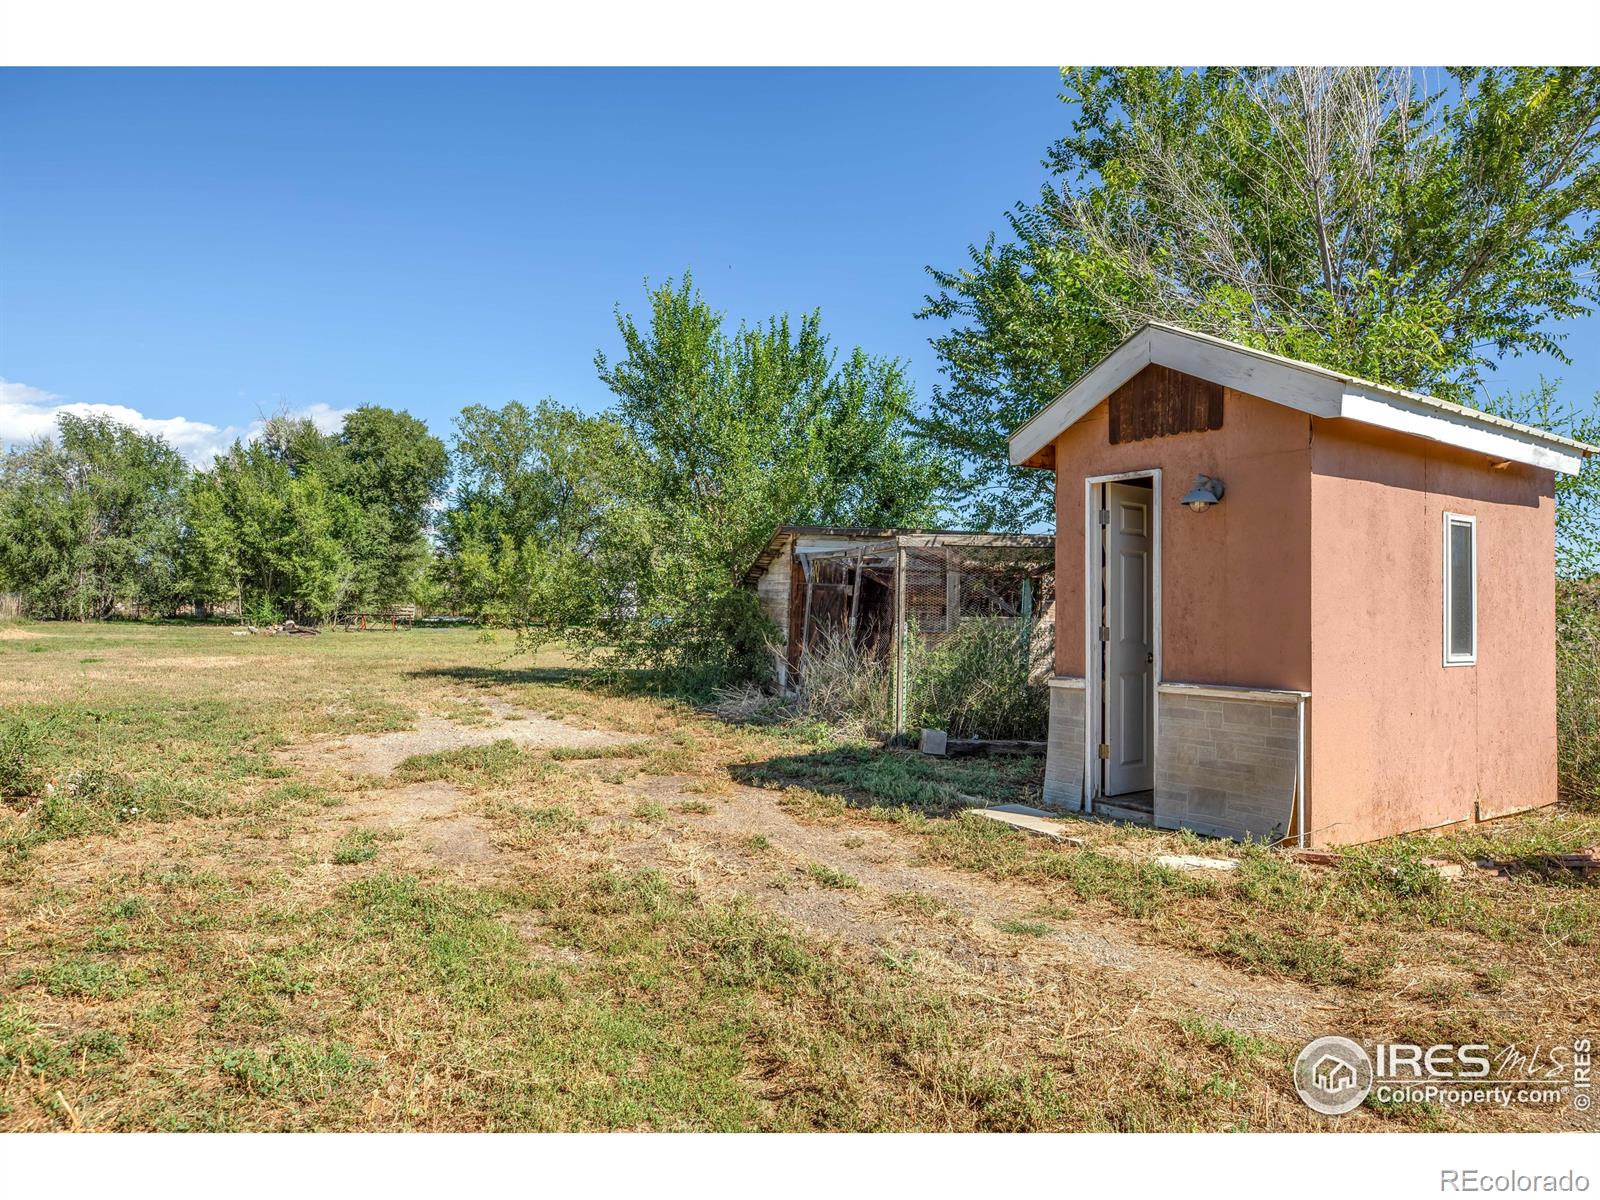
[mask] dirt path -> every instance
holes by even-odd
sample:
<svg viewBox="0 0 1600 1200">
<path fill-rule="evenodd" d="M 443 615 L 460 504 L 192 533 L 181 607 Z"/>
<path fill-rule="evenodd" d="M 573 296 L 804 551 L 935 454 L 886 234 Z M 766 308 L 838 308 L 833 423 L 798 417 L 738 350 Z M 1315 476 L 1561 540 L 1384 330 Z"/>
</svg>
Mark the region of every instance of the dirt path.
<svg viewBox="0 0 1600 1200">
<path fill-rule="evenodd" d="M 1083 973 L 1113 972 L 1156 1006 L 1197 1013 L 1245 1032 L 1290 1041 L 1310 1036 L 1320 998 L 1312 989 L 1258 977 L 1139 942 L 1130 930 L 1098 921 L 1093 924 L 1037 916 L 1044 898 L 1039 889 L 998 883 L 980 876 L 918 863 L 911 837 L 890 831 L 805 824 L 781 810 L 776 793 L 741 786 L 706 814 L 689 813 L 683 826 L 652 826 L 652 836 L 632 843 L 619 853 L 626 862 L 675 869 L 712 893 L 741 894 L 813 932 L 891 954 L 911 948 L 1003 987 L 1054 990 L 1051 974 L 1067 966 Z M 636 782 L 628 791 L 665 802 L 692 802 L 699 797 L 682 789 L 689 780 L 668 778 Z M 816 862 L 852 875 L 859 886 L 840 888 L 819 887 L 804 876 L 804 868 Z M 1030 919 L 1050 929 L 1040 936 L 1021 937 L 1001 931 L 997 923 Z M 751 849 L 756 835 L 767 840 L 767 849 Z"/>
<path fill-rule="evenodd" d="M 966 984 L 1019 996 L 1047 996 L 1064 986 L 1093 987 L 1096 977 L 1110 976 L 1152 1008 L 1199 1015 L 1253 1035 L 1296 1042 L 1314 1034 L 1321 998 L 1313 989 L 1243 973 L 1140 941 L 1134 930 L 1100 920 L 1085 922 L 1038 916 L 1047 896 L 1037 887 L 1010 885 L 918 862 L 914 837 L 894 830 L 807 824 L 782 810 L 777 792 L 736 785 L 708 805 L 693 778 L 641 776 L 597 789 L 595 803 L 582 815 L 613 842 L 612 853 L 620 867 L 655 867 L 714 898 L 742 896 L 818 937 L 836 939 L 895 962 L 914 957 L 923 973 L 964 977 Z M 332 831 L 365 827 L 404 835 L 403 858 L 482 883 L 515 872 L 518 856 L 473 793 L 445 782 L 384 785 L 380 779 L 322 819 Z M 620 734 L 578 728 L 489 700 L 495 724 L 467 727 L 437 715 L 420 716 L 415 730 L 349 737 L 295 749 L 290 756 L 302 768 L 381 778 L 409 756 L 484 744 L 505 738 L 530 749 L 610 747 L 635 740 Z M 822 864 L 853 877 L 853 887 L 821 886 L 805 874 L 810 864 Z M 637 820 L 634 810 L 651 801 L 677 811 L 669 822 Z M 1040 936 L 1018 936 L 997 926 L 1020 920 L 1048 927 Z"/>
</svg>

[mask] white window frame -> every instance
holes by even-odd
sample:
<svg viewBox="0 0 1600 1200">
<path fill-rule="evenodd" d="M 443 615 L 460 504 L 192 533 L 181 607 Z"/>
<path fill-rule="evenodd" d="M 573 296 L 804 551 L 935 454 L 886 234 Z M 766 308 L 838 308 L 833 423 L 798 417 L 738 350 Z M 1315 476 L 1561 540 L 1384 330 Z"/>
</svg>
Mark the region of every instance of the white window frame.
<svg viewBox="0 0 1600 1200">
<path fill-rule="evenodd" d="M 1477 653 L 1479 620 L 1476 588 L 1479 560 L 1477 530 L 1477 517 L 1470 515 L 1445 511 L 1443 515 L 1442 534 L 1442 633 L 1443 663 L 1445 667 L 1472 666 L 1477 663 Z M 1453 526 L 1465 525 L 1470 531 L 1472 605 L 1471 651 L 1466 654 L 1452 654 L 1451 619 L 1453 604 L 1451 558 L 1451 533 Z"/>
</svg>

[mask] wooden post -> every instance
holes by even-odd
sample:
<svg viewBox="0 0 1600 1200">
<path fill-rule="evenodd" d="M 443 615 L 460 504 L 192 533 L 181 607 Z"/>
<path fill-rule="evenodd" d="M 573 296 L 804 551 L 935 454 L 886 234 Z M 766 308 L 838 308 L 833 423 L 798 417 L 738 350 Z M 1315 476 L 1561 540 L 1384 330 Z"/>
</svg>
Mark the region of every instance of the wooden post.
<svg viewBox="0 0 1600 1200">
<path fill-rule="evenodd" d="M 1034 582 L 1031 576 L 1024 576 L 1021 585 L 1020 605 L 1021 647 L 1025 671 L 1031 666 L 1031 634 Z"/>
<path fill-rule="evenodd" d="M 858 549 L 852 589 L 851 602 L 848 621 L 848 629 L 850 645 L 854 648 L 857 627 L 864 562 L 865 547 Z"/>
<path fill-rule="evenodd" d="M 952 567 L 947 549 L 945 580 L 945 628 L 947 632 L 954 632 L 960 620 L 962 573 L 959 567 Z"/>
<path fill-rule="evenodd" d="M 895 724 L 894 739 L 897 744 L 903 744 L 906 736 L 907 662 L 906 627 L 906 552 L 902 544 L 897 543 L 896 550 L 894 617 L 894 710 Z"/>
<path fill-rule="evenodd" d="M 806 577 L 806 588 L 804 614 L 802 623 L 800 655 L 803 673 L 805 656 L 809 648 L 811 625 L 810 626 L 815 579 L 812 565 L 807 557 L 802 556 L 800 560 Z"/>
</svg>

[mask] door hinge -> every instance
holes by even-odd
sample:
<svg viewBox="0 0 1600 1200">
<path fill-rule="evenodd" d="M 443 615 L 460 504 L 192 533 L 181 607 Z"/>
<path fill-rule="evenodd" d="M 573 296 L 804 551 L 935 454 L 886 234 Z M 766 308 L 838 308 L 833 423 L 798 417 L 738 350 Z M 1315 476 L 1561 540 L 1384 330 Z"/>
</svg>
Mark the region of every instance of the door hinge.
<svg viewBox="0 0 1600 1200">
<path fill-rule="evenodd" d="M 1098 757 L 1103 760 L 1108 760 L 1110 757 L 1110 746 L 1106 743 L 1100 743 L 1098 747 Z"/>
<path fill-rule="evenodd" d="M 1105 625 L 1101 625 L 1099 629 L 1099 639 L 1103 642 L 1109 642 L 1111 638 L 1111 632 L 1109 626 Z"/>
<path fill-rule="evenodd" d="M 1110 522 L 1110 512 L 1106 508 L 1098 511 L 1098 518 L 1100 526 L 1109 526 Z"/>
</svg>

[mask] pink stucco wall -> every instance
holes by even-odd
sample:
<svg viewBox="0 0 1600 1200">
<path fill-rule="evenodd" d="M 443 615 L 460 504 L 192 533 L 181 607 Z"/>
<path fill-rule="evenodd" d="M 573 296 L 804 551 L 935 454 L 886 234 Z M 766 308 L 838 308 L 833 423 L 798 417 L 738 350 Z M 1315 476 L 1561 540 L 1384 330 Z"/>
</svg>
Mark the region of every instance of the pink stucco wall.
<svg viewBox="0 0 1600 1200">
<path fill-rule="evenodd" d="M 1245 394 L 1227 391 L 1223 429 L 1111 446 L 1105 404 L 1065 431 L 1055 444 L 1058 608 L 1056 670 L 1061 675 L 1084 675 L 1084 478 L 1157 467 L 1163 471 L 1162 551 L 1163 681 L 1244 685 L 1310 691 L 1307 828 L 1314 844 L 1348 843 L 1551 803 L 1556 799 L 1553 475 L 1515 464 L 1494 470 L 1483 456 L 1347 421 L 1321 420 Z M 1442 513 L 1447 510 L 1478 516 L 1478 662 L 1470 667 L 1442 664 Z M 1207 513 L 1192 514 L 1177 503 L 1198 472 L 1223 478 L 1227 498 Z"/>
<path fill-rule="evenodd" d="M 1313 767 L 1308 826 L 1317 842 L 1354 842 L 1473 818 L 1475 802 L 1485 817 L 1556 800 L 1553 474 L 1515 463 L 1495 471 L 1483 456 L 1349 422 L 1317 420 L 1313 422 L 1311 493 L 1311 756 Z M 1478 517 L 1478 662 L 1473 666 L 1443 666 L 1442 525 L 1445 510 Z"/>
<path fill-rule="evenodd" d="M 1163 471 L 1162 550 L 1163 679 L 1167 681 L 1230 684 L 1307 690 L 1311 681 L 1310 618 L 1310 417 L 1231 389 L 1225 393 L 1223 428 L 1111 446 L 1105 403 L 1066 430 L 1056 444 L 1057 673 L 1074 676 L 1084 675 L 1084 479 L 1091 476 L 1157 468 Z M 1206 513 L 1194 513 L 1177 503 L 1200 472 L 1224 479 L 1226 500 Z"/>
</svg>

